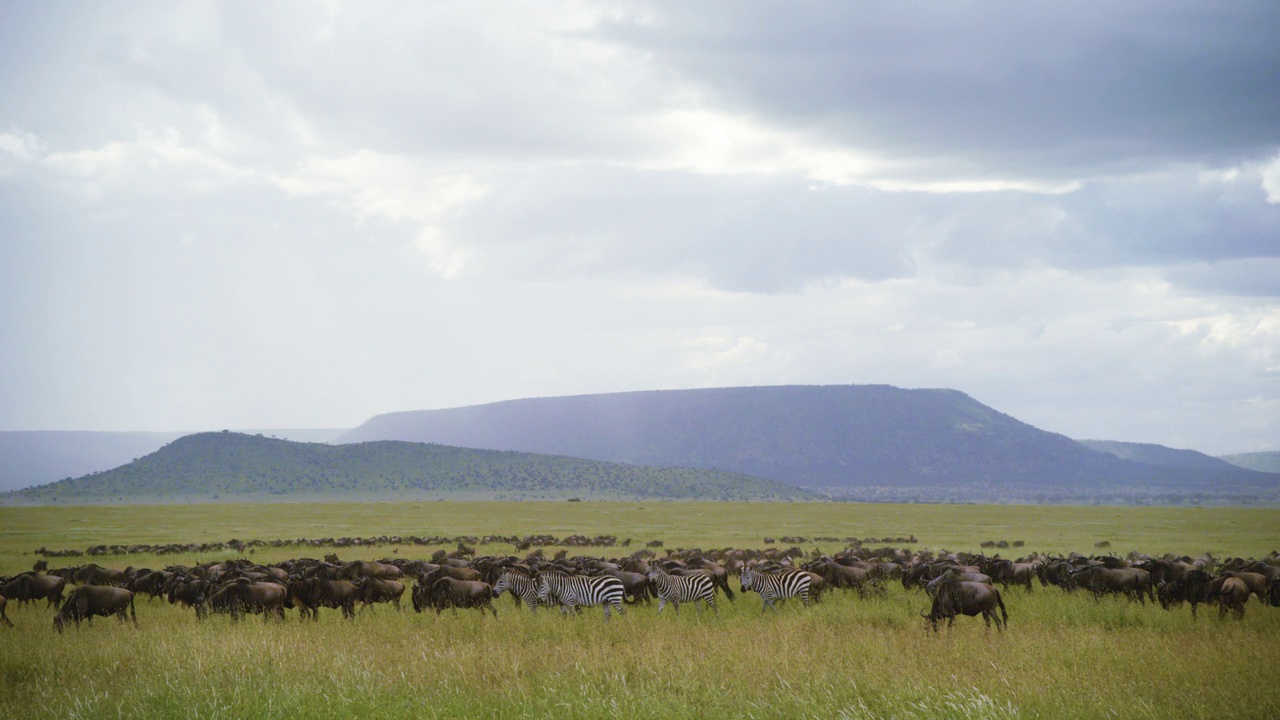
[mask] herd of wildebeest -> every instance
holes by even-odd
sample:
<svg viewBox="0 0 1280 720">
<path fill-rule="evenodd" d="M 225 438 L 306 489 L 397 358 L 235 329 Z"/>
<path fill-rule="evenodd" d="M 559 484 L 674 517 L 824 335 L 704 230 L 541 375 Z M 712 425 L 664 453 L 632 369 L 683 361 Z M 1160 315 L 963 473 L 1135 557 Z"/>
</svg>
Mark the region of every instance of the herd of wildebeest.
<svg viewBox="0 0 1280 720">
<path fill-rule="evenodd" d="M 1035 585 L 1091 594 L 1100 601 L 1109 594 L 1142 604 L 1150 601 L 1169 611 L 1188 603 L 1194 618 L 1199 604 L 1217 604 L 1220 617 L 1242 618 L 1251 596 L 1264 606 L 1280 607 L 1280 554 L 1273 552 L 1260 559 L 1143 555 L 1057 555 L 1033 553 L 1014 559 L 980 553 L 916 550 L 899 547 L 870 548 L 857 541 L 833 555 L 798 547 L 754 549 L 664 549 L 658 540 L 624 556 L 570 555 L 569 547 L 620 547 L 613 537 L 497 538 L 514 546 L 524 556 L 480 554 L 463 540 L 452 551 L 438 550 L 427 559 L 340 560 L 336 554 L 259 564 L 244 556 L 256 547 L 282 547 L 287 541 L 172 546 L 179 552 L 207 552 L 230 548 L 241 553 L 241 558 L 154 568 L 106 568 L 96 563 L 50 567 L 47 558 L 72 554 L 44 550 L 31 571 L 0 579 L 0 623 L 13 627 L 6 613 L 6 599 L 24 605 L 45 601 L 55 612 L 54 629 L 108 615 L 137 624 L 135 597 L 141 595 L 189 608 L 200 621 L 216 613 L 238 620 L 249 613 L 284 620 L 286 608 L 296 610 L 303 621 L 317 621 L 322 608 L 337 610 L 348 620 L 375 603 L 391 603 L 399 610 L 406 593 L 415 612 L 472 609 L 496 614 L 495 599 L 508 592 L 515 605 L 559 607 L 562 612 L 603 605 L 605 615 L 658 599 L 658 611 L 684 603 L 718 612 L 717 599 L 736 600 L 729 578 L 737 574 L 741 592 L 756 591 L 763 600 L 762 611 L 778 609 L 774 601 L 798 598 L 805 606 L 831 592 L 884 593 L 891 582 L 922 591 L 930 609 L 920 611 L 935 631 L 944 619 L 950 626 L 958 615 L 982 616 L 987 626 L 1007 627 L 1008 615 L 1001 590 L 1016 586 L 1033 593 Z M 88 554 L 104 556 L 130 552 L 165 553 L 156 546 L 95 546 Z M 420 545 L 456 538 L 380 538 L 377 544 Z M 358 548 L 366 543 L 328 541 L 315 546 Z M 548 558 L 544 549 L 552 543 L 563 546 Z"/>
</svg>

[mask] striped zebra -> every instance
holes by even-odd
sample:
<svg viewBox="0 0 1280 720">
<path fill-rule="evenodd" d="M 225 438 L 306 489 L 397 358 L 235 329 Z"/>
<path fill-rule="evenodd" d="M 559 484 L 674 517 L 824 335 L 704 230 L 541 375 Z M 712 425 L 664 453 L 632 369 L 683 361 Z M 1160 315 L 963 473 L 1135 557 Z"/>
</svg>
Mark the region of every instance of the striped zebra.
<svg viewBox="0 0 1280 720">
<path fill-rule="evenodd" d="M 622 603 L 625 592 L 623 584 L 616 578 L 606 575 L 595 576 L 571 575 L 556 571 L 544 570 L 539 573 L 538 601 L 549 604 L 552 597 L 560 602 L 562 614 L 569 609 L 602 605 L 606 622 L 610 617 L 610 605 L 620 614 L 626 614 Z"/>
<path fill-rule="evenodd" d="M 774 574 L 763 573 L 745 566 L 741 570 L 741 589 L 744 593 L 750 590 L 758 592 L 763 599 L 762 614 L 766 607 L 778 612 L 774 599 L 786 599 L 799 596 L 803 603 L 808 606 L 811 578 L 806 571 L 789 570 Z"/>
<path fill-rule="evenodd" d="M 680 602 L 692 602 L 701 613 L 702 608 L 695 603 L 700 600 L 718 614 L 718 609 L 715 603 L 715 587 L 709 576 L 702 574 L 696 574 L 685 576 L 676 576 L 668 574 L 659 565 L 651 564 L 647 575 L 656 590 L 659 600 L 658 613 L 662 611 L 666 603 L 670 602 L 678 615 Z"/>
<path fill-rule="evenodd" d="M 518 603 L 522 600 L 529 608 L 531 612 L 535 612 L 539 604 L 539 584 L 537 580 L 523 573 L 512 570 L 504 570 L 494 586 L 495 597 L 505 591 L 510 590 Z"/>
</svg>

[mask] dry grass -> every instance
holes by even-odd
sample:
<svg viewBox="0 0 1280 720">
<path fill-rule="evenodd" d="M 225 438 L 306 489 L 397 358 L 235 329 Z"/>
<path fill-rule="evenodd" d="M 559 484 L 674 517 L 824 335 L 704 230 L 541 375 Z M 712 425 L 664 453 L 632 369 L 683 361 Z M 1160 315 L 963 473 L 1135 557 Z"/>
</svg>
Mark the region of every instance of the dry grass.
<svg viewBox="0 0 1280 720">
<path fill-rule="evenodd" d="M 1251 603 L 1244 622 L 1219 621 L 1211 611 L 1194 622 L 1186 608 L 1175 612 L 1045 589 L 1007 591 L 1011 630 L 986 632 L 979 619 L 961 618 L 952 630 L 933 635 L 919 616 L 925 597 L 897 586 L 872 599 L 840 593 L 809 609 L 790 602 L 779 615 L 763 615 L 756 594 L 721 603 L 720 615 L 639 607 L 606 625 L 597 607 L 578 618 L 516 610 L 503 598 L 498 619 L 474 613 L 438 617 L 380 608 L 345 623 L 332 611 L 318 622 L 197 621 L 193 614 L 157 601 L 138 601 L 139 628 L 104 620 L 58 637 L 51 629 L 52 612 L 42 607 L 8 608 L 16 628 L 0 630 L 0 715 L 7 717 L 116 718 L 540 717 L 973 718 L 1044 717 L 1280 717 L 1280 610 Z M 0 573 L 29 567 L 31 549 L 132 541 L 149 542 L 397 533 L 439 534 L 608 533 L 689 546 L 759 545 L 762 535 L 916 535 L 924 546 L 974 550 L 981 539 L 1025 539 L 1030 549 L 1091 551 L 1096 539 L 1110 539 L 1114 549 L 1262 555 L 1278 541 L 1276 511 L 908 506 L 649 504 L 427 504 L 411 506 L 219 506 L 158 508 L 8 509 L 0 513 Z M 99 560 L 114 567 L 166 564 L 176 558 L 116 557 Z M 344 559 L 382 557 L 393 547 L 340 551 Z M 295 549 L 259 551 L 258 560 L 321 553 Z M 398 554 L 418 558 L 434 549 L 406 546 Z"/>
</svg>

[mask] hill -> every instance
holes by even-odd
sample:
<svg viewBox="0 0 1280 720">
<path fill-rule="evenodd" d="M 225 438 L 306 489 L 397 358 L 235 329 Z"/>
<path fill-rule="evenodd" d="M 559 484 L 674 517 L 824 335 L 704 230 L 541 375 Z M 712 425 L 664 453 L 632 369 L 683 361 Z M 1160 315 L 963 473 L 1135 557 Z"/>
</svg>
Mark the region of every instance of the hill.
<svg viewBox="0 0 1280 720">
<path fill-rule="evenodd" d="M 0 492 L 43 484 L 118 467 L 157 450 L 167 443 L 190 433 L 184 432 L 104 432 L 82 431 L 0 431 Z M 316 430 L 310 429 L 243 430 L 249 434 L 259 433 L 302 442 L 328 442 L 340 435 L 345 429 Z"/>
<path fill-rule="evenodd" d="M 1237 467 L 1226 461 L 1194 450 L 1176 449 L 1156 444 L 1093 440 L 1078 440 L 1081 444 L 1089 448 L 1114 455 L 1125 460 L 1159 466 L 1193 468 L 1211 471 L 1229 472 Z"/>
<path fill-rule="evenodd" d="M 1220 458 L 1222 460 L 1236 466 L 1262 472 L 1273 473 L 1280 473 L 1280 451 L 1272 451 L 1227 455 Z"/>
<path fill-rule="evenodd" d="M 763 477 L 841 497 L 871 500 L 1084 502 L 1133 500 L 1165 502 L 1199 501 L 1272 502 L 1280 477 L 1227 466 L 1193 467 L 1136 462 L 1090 448 L 1064 436 L 1034 428 L 954 390 L 842 385 L 838 386 L 777 386 L 641 392 L 516 400 L 477 406 L 381 414 L 338 438 L 337 443 L 390 439 L 553 454 L 646 465 L 714 468 Z"/>
<path fill-rule="evenodd" d="M 395 441 L 382 441 L 339 446 L 295 442 L 223 431 L 182 437 L 151 454 L 116 469 L 0 495 L 0 503 L 156 502 L 206 499 L 427 499 L 441 497 L 494 498 L 564 498 L 768 500 L 812 498 L 807 493 L 767 480 L 705 469 L 657 468 L 524 453 L 481 450 Z"/>
</svg>

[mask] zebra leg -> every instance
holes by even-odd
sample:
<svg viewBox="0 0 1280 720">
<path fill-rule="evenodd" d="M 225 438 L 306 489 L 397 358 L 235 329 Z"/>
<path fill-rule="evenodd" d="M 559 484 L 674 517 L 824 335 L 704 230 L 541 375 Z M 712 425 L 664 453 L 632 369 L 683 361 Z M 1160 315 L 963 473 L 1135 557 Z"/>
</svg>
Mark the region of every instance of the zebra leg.
<svg viewBox="0 0 1280 720">
<path fill-rule="evenodd" d="M 665 607 L 666 603 L 666 599 L 659 597 L 659 604 L 657 612 L 661 613 Z"/>
</svg>

